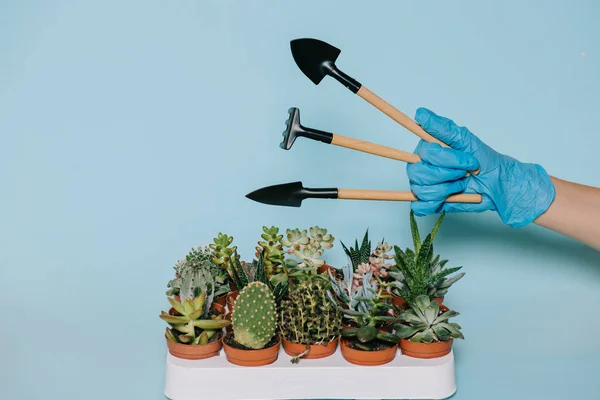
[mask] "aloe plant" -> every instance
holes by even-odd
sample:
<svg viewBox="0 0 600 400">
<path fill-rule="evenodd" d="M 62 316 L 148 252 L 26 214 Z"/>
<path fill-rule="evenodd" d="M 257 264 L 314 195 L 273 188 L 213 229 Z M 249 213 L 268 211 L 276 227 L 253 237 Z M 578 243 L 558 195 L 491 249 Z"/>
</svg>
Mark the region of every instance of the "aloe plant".
<svg viewBox="0 0 600 400">
<path fill-rule="evenodd" d="M 425 295 L 419 295 L 410 306 L 410 308 L 401 313 L 398 318 L 404 323 L 394 325 L 394 329 L 399 337 L 416 342 L 429 343 L 441 341 L 447 341 L 451 339 L 464 339 L 460 325 L 447 321 L 451 318 L 459 315 L 458 312 L 450 310 L 441 310 L 439 303 L 435 301 L 431 301 L 429 297 Z"/>
<path fill-rule="evenodd" d="M 346 254 L 349 258 L 351 262 L 354 272 L 358 269 L 360 264 L 369 264 L 369 258 L 371 255 L 371 242 L 368 236 L 368 230 L 367 230 L 359 247 L 357 238 L 355 241 L 355 246 L 349 248 L 342 242 L 340 242 Z"/>
<path fill-rule="evenodd" d="M 420 234 L 413 211 L 410 211 L 410 223 L 414 249 L 408 248 L 404 251 L 397 246 L 394 247 L 396 266 L 391 268 L 389 276 L 394 279 L 395 293 L 401 296 L 409 303 L 413 302 L 419 295 L 426 295 L 431 298 L 444 296 L 447 292 L 449 287 L 464 276 L 464 272 L 453 275 L 463 267 L 444 268 L 448 260 L 440 260 L 440 255 L 434 256 L 433 243 L 446 213 L 441 214 L 431 231 L 422 242 Z"/>
</svg>

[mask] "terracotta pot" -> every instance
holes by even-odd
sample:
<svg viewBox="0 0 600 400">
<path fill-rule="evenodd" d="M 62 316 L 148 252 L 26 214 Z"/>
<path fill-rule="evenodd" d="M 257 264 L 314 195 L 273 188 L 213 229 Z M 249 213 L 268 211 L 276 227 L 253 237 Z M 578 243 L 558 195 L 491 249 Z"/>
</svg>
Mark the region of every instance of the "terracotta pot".
<svg viewBox="0 0 600 400">
<path fill-rule="evenodd" d="M 408 304 L 405 299 L 400 296 L 397 295 L 392 293 L 392 304 L 397 307 L 404 310 L 408 308 Z M 437 301 L 441 306 L 445 297 L 435 297 L 437 298 L 432 298 L 432 301 Z"/>
<path fill-rule="evenodd" d="M 317 269 L 318 274 L 327 274 L 328 277 L 328 273 L 329 269 L 335 277 L 335 274 L 336 270 L 331 266 L 327 264 L 324 264 Z"/>
<path fill-rule="evenodd" d="M 213 302 L 212 306 L 211 304 L 211 309 L 216 311 L 221 314 L 225 314 L 226 311 L 225 306 L 219 303 L 215 303 Z"/>
<path fill-rule="evenodd" d="M 239 293 L 237 290 L 230 293 L 226 296 L 226 301 L 230 312 L 232 312 L 234 308 L 234 304 L 239 294 Z"/>
<path fill-rule="evenodd" d="M 398 345 L 396 344 L 388 349 L 373 351 L 366 351 L 349 348 L 350 341 L 346 340 L 341 340 L 340 346 L 343 357 L 349 362 L 353 364 L 367 366 L 373 366 L 386 364 L 392 361 L 396 357 Z"/>
<path fill-rule="evenodd" d="M 238 289 L 236 285 L 233 281 L 234 280 L 230 280 L 229 283 L 229 285 L 231 292 L 236 291 L 238 291 Z"/>
<path fill-rule="evenodd" d="M 400 296 L 397 295 L 392 293 L 392 303 L 394 306 L 404 310 L 408 308 L 408 304 L 405 299 Z"/>
<path fill-rule="evenodd" d="M 222 294 L 213 300 L 213 304 L 216 303 L 221 305 L 224 306 L 226 305 L 226 300 L 227 294 Z"/>
<path fill-rule="evenodd" d="M 315 345 L 311 345 L 308 354 L 301 358 L 306 359 L 315 359 L 327 357 L 331 355 L 336 351 L 339 340 L 339 337 L 325 345 L 321 344 Z M 293 343 L 284 338 L 281 338 L 282 340 L 284 351 L 289 355 L 293 357 L 298 355 L 302 353 L 306 350 L 306 345 L 302 344 Z"/>
<path fill-rule="evenodd" d="M 218 355 L 222 346 L 221 339 L 204 345 L 191 345 L 176 343 L 166 340 L 167 342 L 169 352 L 174 356 L 179 358 L 193 360 L 205 359 Z"/>
<path fill-rule="evenodd" d="M 262 366 L 271 364 L 277 360 L 281 341 L 278 337 L 278 342 L 274 345 L 270 347 L 258 350 L 243 350 L 232 347 L 223 341 L 223 346 L 227 359 L 230 363 L 242 366 Z"/>
<path fill-rule="evenodd" d="M 400 346 L 402 354 L 412 357 L 426 359 L 442 357 L 450 353 L 453 341 L 452 339 L 444 342 L 424 343 L 419 343 L 404 339 L 400 339 Z"/>
</svg>

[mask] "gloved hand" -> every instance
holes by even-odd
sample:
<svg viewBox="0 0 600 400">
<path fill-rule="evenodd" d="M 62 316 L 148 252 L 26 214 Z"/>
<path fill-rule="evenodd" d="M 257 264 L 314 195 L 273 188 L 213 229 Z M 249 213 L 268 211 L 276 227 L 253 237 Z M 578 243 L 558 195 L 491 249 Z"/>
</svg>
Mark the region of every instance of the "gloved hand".
<svg viewBox="0 0 600 400">
<path fill-rule="evenodd" d="M 469 212 L 497 211 L 503 222 L 512 227 L 520 227 L 529 224 L 548 209 L 555 197 L 555 188 L 544 168 L 536 164 L 524 163 L 494 151 L 466 128 L 457 126 L 452 120 L 439 116 L 425 108 L 418 108 L 415 119 L 428 133 L 452 148 L 445 148 L 435 143 L 429 143 L 421 140 L 415 151 L 423 161 L 407 165 L 407 172 L 413 193 L 419 200 L 411 203 L 411 207 L 417 216 L 440 213 Z M 480 193 L 484 199 L 479 204 L 457 203 L 444 203 L 446 197 L 460 192 L 469 193 Z M 480 167 L 480 173 L 466 177 L 467 171 L 476 171 Z"/>
</svg>

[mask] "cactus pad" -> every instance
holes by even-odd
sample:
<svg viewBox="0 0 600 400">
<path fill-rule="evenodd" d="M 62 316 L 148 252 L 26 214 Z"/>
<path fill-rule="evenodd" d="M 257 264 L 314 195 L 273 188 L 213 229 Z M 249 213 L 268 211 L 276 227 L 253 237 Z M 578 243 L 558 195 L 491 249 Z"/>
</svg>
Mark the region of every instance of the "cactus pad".
<svg viewBox="0 0 600 400">
<path fill-rule="evenodd" d="M 235 341 L 241 345 L 253 349 L 261 349 L 265 347 L 275 334 L 277 315 L 275 308 L 275 299 L 273 294 L 267 285 L 261 282 L 254 281 L 248 284 L 239 294 L 236 300 L 234 310 L 232 316 L 232 321 Z"/>
</svg>

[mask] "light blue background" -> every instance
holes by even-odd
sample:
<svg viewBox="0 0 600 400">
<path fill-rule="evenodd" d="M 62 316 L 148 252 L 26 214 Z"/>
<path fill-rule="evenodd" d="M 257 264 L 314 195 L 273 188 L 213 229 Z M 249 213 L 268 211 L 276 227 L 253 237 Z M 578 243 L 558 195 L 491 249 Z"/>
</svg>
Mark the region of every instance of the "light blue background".
<svg viewBox="0 0 600 400">
<path fill-rule="evenodd" d="M 245 199 L 245 193 L 265 185 L 302 179 L 306 185 L 407 190 L 404 164 L 300 139 L 289 153 L 277 147 L 288 107 L 299 106 L 304 124 L 411 151 L 418 139 L 330 78 L 315 87 L 297 68 L 288 49 L 291 38 L 318 37 L 343 49 L 337 65 L 411 117 L 418 106 L 426 106 L 469 127 L 492 146 L 521 160 L 540 163 L 555 176 L 599 187 L 600 5 L 593 1 L 482 2 L 478 1 L 295 1 L 5 1 L 0 2 L 0 297 L 4 314 L 0 326 L 0 397 L 4 399 L 163 399 L 165 346 L 159 311 L 167 306 L 164 291 L 175 261 L 196 245 L 209 242 L 219 230 L 233 235 L 245 259 L 250 257 L 263 224 L 291 227 L 326 226 L 338 238 L 348 242 L 369 227 L 374 240 L 381 237 L 405 247 L 409 245 L 408 203 L 308 201 L 299 209 L 268 207 Z M 599 361 L 600 254 L 535 226 L 514 230 L 503 226 L 494 214 L 449 216 L 443 226 L 436 248 L 455 265 L 463 265 L 468 275 L 452 289 L 446 303 L 460 311 L 466 340 L 455 343 L 458 389 L 455 399 L 526 399 L 600 398 Z M 327 257 L 335 265 L 346 261 L 338 241 Z M 423 227 L 430 228 L 433 218 L 423 218 Z"/>
</svg>

